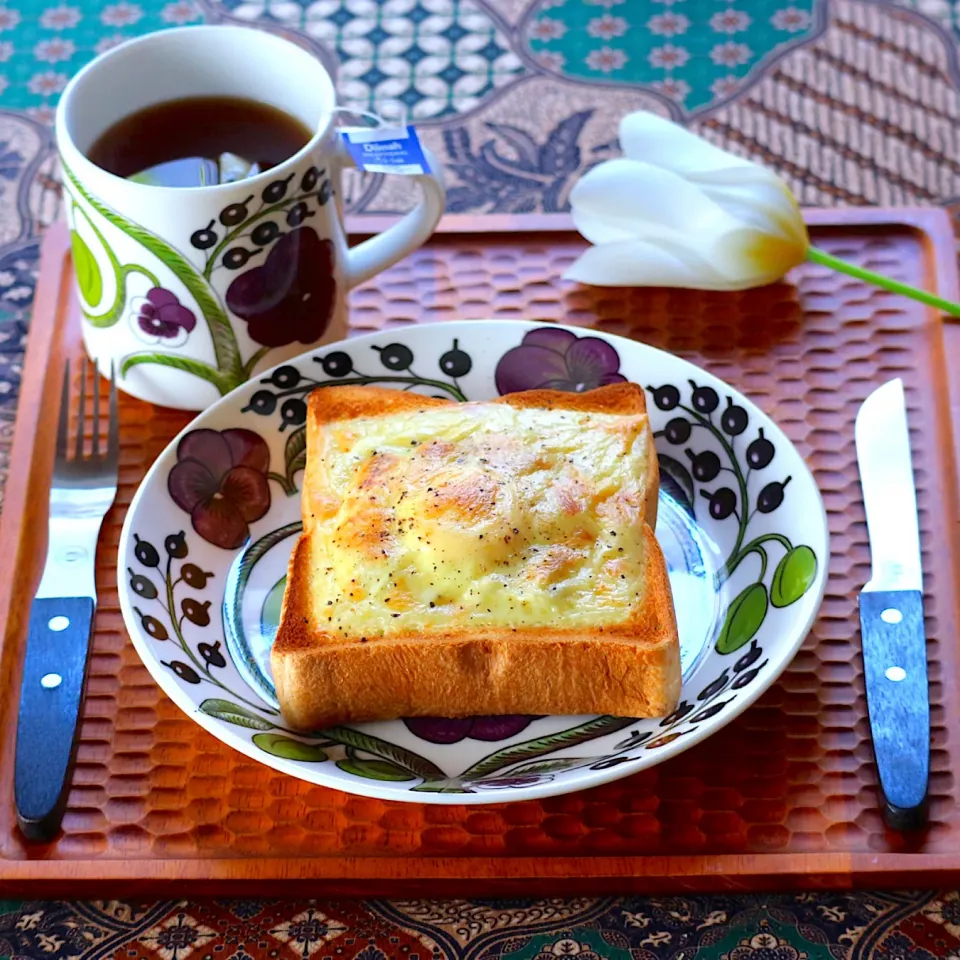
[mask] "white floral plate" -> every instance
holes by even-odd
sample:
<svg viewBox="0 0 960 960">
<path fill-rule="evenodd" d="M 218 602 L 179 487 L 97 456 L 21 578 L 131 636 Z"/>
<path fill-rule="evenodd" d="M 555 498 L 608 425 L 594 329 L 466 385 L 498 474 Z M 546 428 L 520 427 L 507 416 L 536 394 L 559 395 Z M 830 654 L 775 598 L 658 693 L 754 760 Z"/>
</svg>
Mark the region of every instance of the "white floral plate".
<svg viewBox="0 0 960 960">
<path fill-rule="evenodd" d="M 201 414 L 159 457 L 133 500 L 119 544 L 120 599 L 129 634 L 148 669 L 175 703 L 226 744 L 276 769 L 311 782 L 377 798 L 436 803 L 484 803 L 540 797 L 589 787 L 651 767 L 706 738 L 747 708 L 782 673 L 806 635 L 823 597 L 828 552 L 825 510 L 813 478 L 792 444 L 760 410 L 736 391 L 688 362 L 631 340 L 574 329 L 515 321 L 469 321 L 411 327 L 364 336 L 298 358 L 241 387 Z M 543 386 L 579 391 L 626 378 L 646 387 L 661 469 L 661 501 L 657 533 L 667 558 L 679 622 L 684 680 L 680 707 L 663 721 L 598 716 L 523 716 L 401 720 L 324 730 L 305 736 L 286 729 L 276 705 L 268 655 L 278 618 L 288 557 L 299 529 L 306 393 L 329 383 L 374 383 L 459 399 L 490 399 L 502 393 Z"/>
</svg>

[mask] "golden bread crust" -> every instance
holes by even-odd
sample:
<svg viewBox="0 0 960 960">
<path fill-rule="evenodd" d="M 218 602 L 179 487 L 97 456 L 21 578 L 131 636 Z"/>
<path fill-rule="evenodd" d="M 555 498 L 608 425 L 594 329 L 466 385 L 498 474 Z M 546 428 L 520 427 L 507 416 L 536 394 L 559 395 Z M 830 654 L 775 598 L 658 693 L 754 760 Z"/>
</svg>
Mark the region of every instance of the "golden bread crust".
<svg viewBox="0 0 960 960">
<path fill-rule="evenodd" d="M 578 715 L 595 713 L 629 717 L 667 716 L 676 706 L 680 692 L 679 648 L 675 616 L 664 557 L 651 531 L 645 530 L 648 549 L 646 616 L 641 626 L 609 630 L 518 629 L 432 634 L 428 637 L 402 634 L 361 644 L 316 645 L 302 610 L 308 585 L 301 573 L 309 543 L 301 539 L 291 560 L 280 649 L 274 647 L 272 670 L 285 721 L 296 730 L 313 730 L 334 724 L 403 717 L 523 714 Z"/>
<path fill-rule="evenodd" d="M 332 634 L 316 615 L 312 533 L 339 509 L 324 478 L 333 424 L 400 413 L 414 414 L 453 403 L 382 388 L 345 386 L 319 388 L 308 398 L 307 457 L 303 499 L 304 530 L 290 560 L 281 622 L 270 658 L 278 696 L 286 722 L 294 728 L 306 730 L 329 724 L 411 716 L 461 716 L 512 713 L 551 714 L 604 713 L 621 716 L 662 716 L 674 709 L 680 693 L 679 642 L 666 565 L 654 533 L 658 477 L 651 430 L 646 429 L 646 497 L 639 516 L 644 518 L 643 602 L 625 611 L 622 621 L 600 626 L 491 626 L 403 629 L 401 617 L 389 634 L 365 638 Z M 565 410 L 645 418 L 646 406 L 642 388 L 625 382 L 578 394 L 543 389 L 508 395 L 490 402 L 520 409 Z"/>
</svg>

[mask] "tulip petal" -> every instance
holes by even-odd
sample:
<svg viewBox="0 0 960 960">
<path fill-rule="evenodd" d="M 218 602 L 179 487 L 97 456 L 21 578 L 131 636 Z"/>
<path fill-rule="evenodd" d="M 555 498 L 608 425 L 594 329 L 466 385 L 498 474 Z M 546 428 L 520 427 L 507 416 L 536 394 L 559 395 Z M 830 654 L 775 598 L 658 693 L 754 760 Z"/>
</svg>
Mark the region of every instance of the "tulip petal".
<svg viewBox="0 0 960 960">
<path fill-rule="evenodd" d="M 744 224 L 779 236 L 806 250 L 809 245 L 809 236 L 799 207 L 789 188 L 776 174 L 764 167 L 754 167 L 720 171 L 708 177 L 696 177 L 693 182 L 730 215 Z"/>
<path fill-rule="evenodd" d="M 621 144 L 627 156 L 597 165 L 574 186 L 570 198 L 574 223 L 583 236 L 597 246 L 582 255 L 565 273 L 567 278 L 600 285 L 659 285 L 723 290 L 742 289 L 776 280 L 805 258 L 810 242 L 798 205 L 787 185 L 769 169 L 732 155 L 679 126 L 642 110 L 621 121 Z"/>
<path fill-rule="evenodd" d="M 779 233 L 784 239 L 790 239 L 807 249 L 809 239 L 796 201 L 786 184 L 772 171 L 761 165 L 727 152 L 681 126 L 649 112 L 638 111 L 623 118 L 620 125 L 620 142 L 626 156 L 674 172 L 698 187 L 733 217 L 746 224 Z"/>
<path fill-rule="evenodd" d="M 777 281 L 791 269 L 806 260 L 807 248 L 760 230 L 744 226 L 718 241 L 713 251 L 711 260 L 715 267 L 725 275 L 731 284 L 730 289 L 744 289 Z"/>
<path fill-rule="evenodd" d="M 652 229 L 667 228 L 682 234 L 715 233 L 735 225 L 719 206 L 698 188 L 672 172 L 640 161 L 620 158 L 602 163 L 583 176 L 571 190 L 570 201 L 573 220 L 578 231 L 592 243 L 611 243 L 635 238 Z"/>
<path fill-rule="evenodd" d="M 729 153 L 683 127 L 655 114 L 645 111 L 638 111 L 622 117 L 619 127 L 619 139 L 624 155 L 674 172 L 685 177 L 690 177 L 698 173 L 739 166 L 754 166 L 751 162 Z"/>
<path fill-rule="evenodd" d="M 797 246 L 749 228 L 738 228 L 715 236 L 678 238 L 673 233 L 657 239 L 632 240 L 594 246 L 585 251 L 564 273 L 564 278 L 600 286 L 660 286 L 718 290 L 739 290 L 775 281 L 804 259 L 804 252 L 798 255 Z"/>
<path fill-rule="evenodd" d="M 589 247 L 564 273 L 563 278 L 599 286 L 667 286 L 709 289 L 721 289 L 724 278 L 720 277 L 706 265 L 699 261 L 693 264 L 666 251 L 657 245 L 638 240 L 627 240 Z"/>
</svg>

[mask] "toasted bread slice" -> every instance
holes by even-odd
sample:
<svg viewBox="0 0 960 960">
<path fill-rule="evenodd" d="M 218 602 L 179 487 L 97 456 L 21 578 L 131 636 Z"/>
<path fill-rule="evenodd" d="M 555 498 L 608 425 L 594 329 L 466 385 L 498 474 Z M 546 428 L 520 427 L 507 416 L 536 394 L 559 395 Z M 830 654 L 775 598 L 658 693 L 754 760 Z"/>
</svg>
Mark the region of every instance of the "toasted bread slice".
<svg viewBox="0 0 960 960">
<path fill-rule="evenodd" d="M 271 661 L 279 702 L 288 725 L 305 730 L 337 723 L 425 716 L 600 713 L 640 717 L 664 716 L 674 710 L 680 691 L 679 643 L 667 569 L 655 535 L 658 468 L 641 387 L 617 384 L 578 394 L 543 389 L 508 395 L 493 401 L 462 404 L 374 387 L 323 387 L 309 396 L 302 534 L 291 558 L 282 613 Z"/>
</svg>

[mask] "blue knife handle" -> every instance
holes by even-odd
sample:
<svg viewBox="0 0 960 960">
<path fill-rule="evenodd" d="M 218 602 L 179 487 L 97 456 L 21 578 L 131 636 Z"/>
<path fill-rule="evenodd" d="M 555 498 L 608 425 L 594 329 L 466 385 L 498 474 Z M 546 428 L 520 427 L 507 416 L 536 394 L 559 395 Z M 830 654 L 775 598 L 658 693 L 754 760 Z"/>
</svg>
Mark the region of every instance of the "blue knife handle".
<svg viewBox="0 0 960 960">
<path fill-rule="evenodd" d="M 29 840 L 50 841 L 59 831 L 69 792 L 70 777 L 76 750 L 76 737 L 85 683 L 95 607 L 93 598 L 37 598 L 32 602 L 21 690 L 15 756 L 14 790 L 19 826 Z"/>
<path fill-rule="evenodd" d="M 885 801 L 884 817 L 890 827 L 897 830 L 917 829 L 926 823 L 930 749 L 930 719 L 925 628 L 921 593 L 917 591 L 865 591 L 860 594 L 859 605 L 868 711 L 880 785 Z"/>
</svg>

